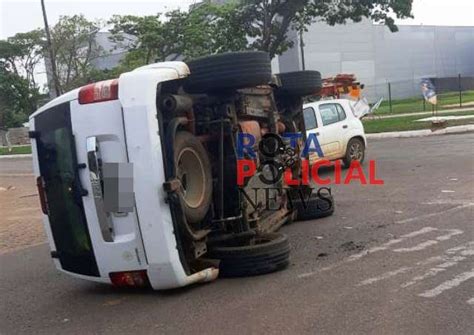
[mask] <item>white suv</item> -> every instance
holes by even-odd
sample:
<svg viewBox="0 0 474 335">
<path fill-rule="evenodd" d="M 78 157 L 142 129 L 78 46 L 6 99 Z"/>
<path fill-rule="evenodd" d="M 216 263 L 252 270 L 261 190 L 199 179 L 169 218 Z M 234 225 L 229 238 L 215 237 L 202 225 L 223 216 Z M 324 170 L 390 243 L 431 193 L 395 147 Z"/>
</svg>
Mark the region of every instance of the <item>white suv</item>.
<svg viewBox="0 0 474 335">
<path fill-rule="evenodd" d="M 30 125 L 34 167 L 51 254 L 58 269 L 80 278 L 124 286 L 150 286 L 155 289 L 165 289 L 213 280 L 218 276 L 238 276 L 262 274 L 284 269 L 289 263 L 290 246 L 286 235 L 276 232 L 285 222 L 296 220 L 310 220 L 330 215 L 334 212 L 332 196 L 306 187 L 284 189 L 280 178 L 268 182 L 258 170 L 268 162 L 259 147 L 266 135 L 280 140 L 271 161 L 294 161 L 290 167 L 295 176 L 301 169 L 299 150 L 290 150 L 279 134 L 287 132 L 301 133 L 305 131 L 302 113 L 303 97 L 320 88 L 320 74 L 315 71 L 279 74 L 281 85 L 273 84 L 269 54 L 258 52 L 216 54 L 187 62 L 167 62 L 148 65 L 122 75 L 117 79 L 87 85 L 58 97 L 30 116 Z M 239 157 L 237 141 L 239 134 L 246 134 L 254 139 L 256 159 Z M 256 173 L 237 184 L 238 167 L 242 158 L 254 164 Z M 310 193 L 304 202 L 296 196 Z"/>
<path fill-rule="evenodd" d="M 350 166 L 352 161 L 356 161 L 363 162 L 367 145 L 363 124 L 355 115 L 349 101 L 344 99 L 339 99 L 335 100 L 326 100 L 304 104 L 304 116 L 307 135 L 316 134 L 318 140 L 322 150 L 324 157 L 319 157 L 315 154 L 310 158 L 312 162 L 323 158 L 329 160 L 335 160 L 342 159 L 346 167 Z"/>
</svg>

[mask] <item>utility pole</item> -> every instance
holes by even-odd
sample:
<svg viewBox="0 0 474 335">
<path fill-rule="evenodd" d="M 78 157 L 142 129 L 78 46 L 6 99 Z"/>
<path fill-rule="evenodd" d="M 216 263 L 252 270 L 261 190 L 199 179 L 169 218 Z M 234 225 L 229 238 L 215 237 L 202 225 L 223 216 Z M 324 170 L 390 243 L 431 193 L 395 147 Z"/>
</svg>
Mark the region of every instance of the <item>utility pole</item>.
<svg viewBox="0 0 474 335">
<path fill-rule="evenodd" d="M 301 58 L 302 64 L 302 69 L 304 72 L 305 68 L 305 61 L 304 46 L 303 33 L 303 29 L 300 29 L 299 33 L 300 45 Z"/>
<path fill-rule="evenodd" d="M 54 51 L 52 45 L 51 37 L 45 8 L 44 0 L 41 0 L 41 3 L 46 35 L 47 42 L 47 46 L 49 53 L 52 74 L 54 87 L 55 89 L 56 96 L 60 96 L 61 95 L 61 91 L 59 81 L 57 74 L 57 70 L 56 65 Z"/>
</svg>

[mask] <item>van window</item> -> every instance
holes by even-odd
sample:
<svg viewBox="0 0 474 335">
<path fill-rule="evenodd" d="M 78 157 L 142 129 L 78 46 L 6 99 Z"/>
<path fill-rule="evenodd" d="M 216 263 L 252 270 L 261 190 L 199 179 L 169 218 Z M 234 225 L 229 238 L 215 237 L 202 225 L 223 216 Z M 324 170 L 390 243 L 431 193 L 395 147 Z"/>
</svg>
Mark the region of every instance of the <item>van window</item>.
<svg viewBox="0 0 474 335">
<path fill-rule="evenodd" d="M 311 107 L 310 107 L 303 109 L 304 119 L 306 130 L 309 130 L 317 128 L 317 122 L 315 112 L 313 108 Z"/>
<path fill-rule="evenodd" d="M 92 246 L 79 187 L 80 182 L 77 170 L 78 165 L 74 137 L 71 124 L 70 103 L 66 102 L 49 109 L 35 117 L 35 129 L 39 135 L 36 139 L 40 172 L 45 184 L 45 192 L 48 205 L 48 211 L 49 221 L 59 260 L 64 270 L 90 276 L 99 276 L 99 273 Z"/>
<path fill-rule="evenodd" d="M 347 117 L 343 109 L 339 104 L 331 103 L 326 103 L 328 104 L 323 104 L 319 105 L 319 109 L 323 125 L 324 126 L 326 126 L 343 120 Z"/>
</svg>

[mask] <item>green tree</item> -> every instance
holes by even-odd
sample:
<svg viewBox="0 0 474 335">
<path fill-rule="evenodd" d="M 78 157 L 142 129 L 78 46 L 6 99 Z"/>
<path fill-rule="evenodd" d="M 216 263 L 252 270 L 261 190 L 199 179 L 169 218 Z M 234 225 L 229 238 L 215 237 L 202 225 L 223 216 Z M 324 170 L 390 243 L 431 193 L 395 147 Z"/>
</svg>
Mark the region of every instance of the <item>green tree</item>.
<svg viewBox="0 0 474 335">
<path fill-rule="evenodd" d="M 90 72 L 93 71 L 93 61 L 106 53 L 96 42 L 96 36 L 101 27 L 101 21 L 89 21 L 82 15 L 75 15 L 73 16 L 61 16 L 57 24 L 52 27 L 51 31 L 52 41 L 61 92 L 65 92 L 83 85 L 89 82 Z M 50 56 L 45 53 L 47 59 Z"/>
<path fill-rule="evenodd" d="M 26 33 L 20 33 L 5 40 L 0 40 L 0 127 L 13 127 L 20 126 L 23 122 L 27 121 L 29 115 L 37 109 L 41 96 L 34 75 L 42 57 L 43 36 L 41 30 L 36 30 Z"/>
<path fill-rule="evenodd" d="M 295 42 L 288 38 L 289 29 L 305 30 L 308 25 L 315 21 L 324 22 L 330 25 L 343 24 L 350 20 L 358 23 L 364 18 L 368 18 L 380 23 L 387 25 L 392 32 L 397 31 L 393 17 L 402 18 L 411 17 L 412 0 L 370 0 L 292 0 L 241 0 L 237 15 L 245 22 L 244 26 L 248 35 L 252 40 L 250 47 L 254 49 L 270 52 L 271 57 L 282 53 L 293 46 Z"/>
<path fill-rule="evenodd" d="M 112 26 L 112 40 L 120 46 L 130 50 L 121 65 L 123 70 L 129 69 L 156 61 L 187 59 L 220 52 L 243 50 L 247 48 L 246 31 L 240 17 L 235 15 L 238 5 L 234 3 L 219 5 L 205 3 L 188 12 L 176 10 L 166 13 L 140 17 L 128 15 L 124 16 L 113 16 L 109 22 Z"/>
<path fill-rule="evenodd" d="M 29 83 L 26 79 L 7 69 L 6 67 L 0 66 L 0 128 L 17 127 L 28 120 L 29 115 L 36 110 L 38 102 L 41 96 L 37 88 L 33 89 L 29 87 Z"/>
</svg>

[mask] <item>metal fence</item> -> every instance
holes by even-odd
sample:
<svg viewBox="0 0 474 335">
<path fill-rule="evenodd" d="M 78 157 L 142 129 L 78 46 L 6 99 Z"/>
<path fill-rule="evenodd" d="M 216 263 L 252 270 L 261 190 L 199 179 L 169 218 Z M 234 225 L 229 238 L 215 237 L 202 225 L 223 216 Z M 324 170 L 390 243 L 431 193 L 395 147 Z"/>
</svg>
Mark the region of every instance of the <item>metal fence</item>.
<svg viewBox="0 0 474 335">
<path fill-rule="evenodd" d="M 474 77 L 459 75 L 456 77 L 430 78 L 436 89 L 438 104 L 434 106 L 425 101 L 422 94 L 421 87 L 421 79 L 417 80 L 397 81 L 374 85 L 366 85 L 364 89 L 364 93 L 372 104 L 382 98 L 384 100 L 375 114 L 396 114 L 417 112 L 472 107 L 474 111 Z"/>
</svg>

